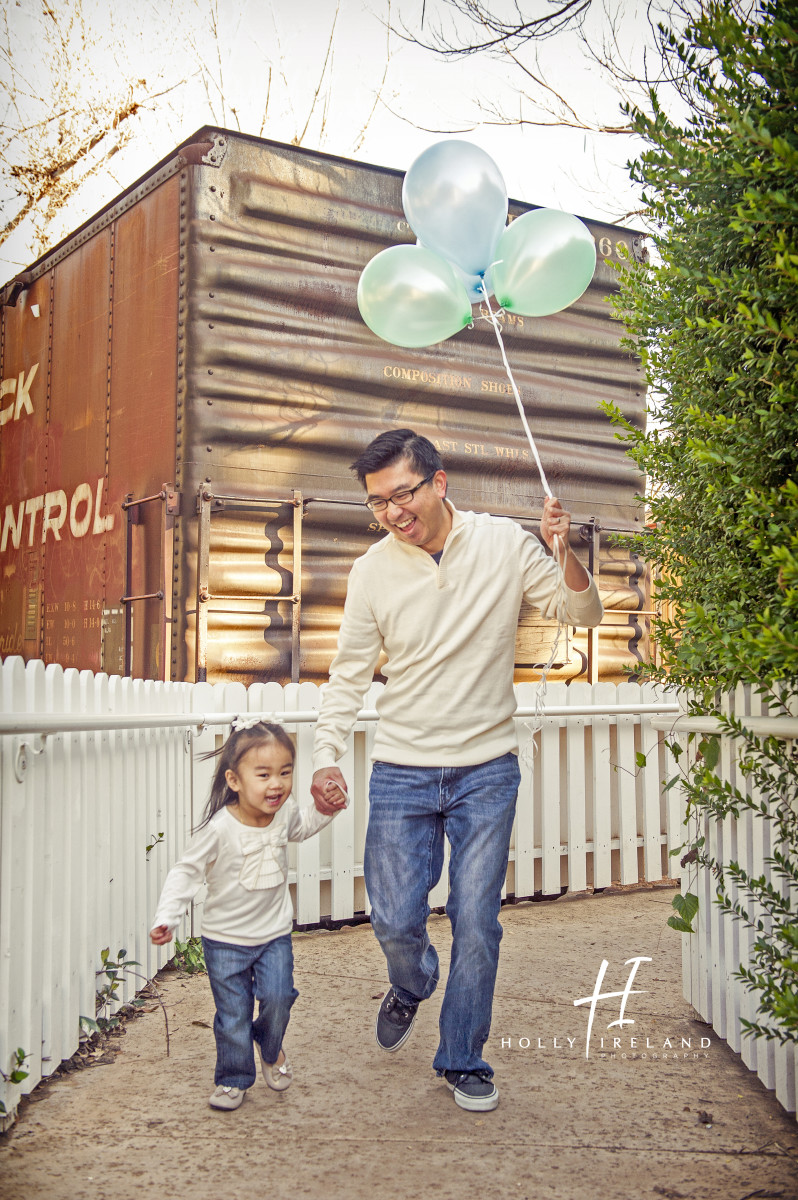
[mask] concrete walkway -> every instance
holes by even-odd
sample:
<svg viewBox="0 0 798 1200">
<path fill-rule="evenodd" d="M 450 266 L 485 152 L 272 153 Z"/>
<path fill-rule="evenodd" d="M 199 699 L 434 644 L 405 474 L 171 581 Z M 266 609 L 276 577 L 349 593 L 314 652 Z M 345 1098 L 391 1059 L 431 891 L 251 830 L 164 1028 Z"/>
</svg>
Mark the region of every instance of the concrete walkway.
<svg viewBox="0 0 798 1200">
<path fill-rule="evenodd" d="M 212 1005 L 206 978 L 166 973 L 162 989 L 171 1018 L 171 1056 L 166 1058 L 163 1019 L 158 1008 L 131 1022 L 103 1066 L 47 1082 L 25 1103 L 16 1126 L 0 1142 L 0 1195 L 5 1200 L 206 1200 L 246 1198 L 360 1200 L 463 1200 L 471 1196 L 494 1200 L 738 1200 L 798 1198 L 798 1125 L 710 1029 L 698 1021 L 680 994 L 680 936 L 666 926 L 673 891 L 655 888 L 507 907 L 491 1038 L 486 1051 L 502 1095 L 498 1110 L 484 1115 L 463 1113 L 429 1067 L 436 1047 L 437 996 L 423 1006 L 409 1044 L 393 1056 L 380 1051 L 373 1040 L 374 1016 L 386 984 L 382 956 L 368 926 L 296 936 L 296 982 L 300 991 L 286 1045 L 296 1073 L 293 1088 L 278 1096 L 259 1080 L 236 1113 L 216 1113 L 207 1106 L 213 1071 Z M 635 1024 L 606 1029 L 620 1015 L 618 998 L 598 1003 L 586 1057 L 589 1006 L 573 1003 L 592 994 L 603 959 L 609 961 L 602 991 L 623 991 L 629 974 L 625 961 L 642 955 L 653 960 L 641 964 L 624 1012 Z M 446 967 L 450 930 L 444 917 L 432 917 L 429 928 Z"/>
</svg>

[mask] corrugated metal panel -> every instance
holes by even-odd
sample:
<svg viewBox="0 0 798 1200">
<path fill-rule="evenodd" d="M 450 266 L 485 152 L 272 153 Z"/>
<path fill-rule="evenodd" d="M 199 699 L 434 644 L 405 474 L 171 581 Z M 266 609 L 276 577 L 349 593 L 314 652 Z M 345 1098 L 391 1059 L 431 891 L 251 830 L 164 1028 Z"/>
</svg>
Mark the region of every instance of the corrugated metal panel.
<svg viewBox="0 0 798 1200">
<path fill-rule="evenodd" d="M 115 252 L 113 302 L 113 337 L 110 373 L 109 499 L 114 513 L 120 513 L 126 494 L 138 499 L 158 493 L 164 483 L 174 483 L 175 468 L 180 181 L 176 176 L 145 196 L 115 222 Z M 140 505 L 129 527 L 131 565 L 127 585 L 131 597 L 166 592 L 163 599 L 131 601 L 132 674 L 147 678 L 170 678 L 169 651 L 165 631 L 171 570 L 171 544 L 164 545 L 165 518 L 164 501 Z M 116 609 L 125 589 L 124 538 L 114 542 L 114 555 L 108 570 L 108 610 Z M 114 652 L 118 654 L 119 638 L 113 638 Z"/>
<path fill-rule="evenodd" d="M 368 511 L 330 502 L 361 499 L 347 466 L 372 437 L 388 427 L 409 426 L 435 440 L 443 454 L 455 504 L 524 518 L 541 511 L 542 490 L 516 411 L 493 332 L 485 320 L 434 348 L 407 351 L 382 342 L 366 328 L 357 312 L 356 289 L 362 266 L 385 245 L 414 240 L 401 212 L 401 174 L 227 134 L 217 134 L 217 165 L 195 167 L 192 178 L 188 289 L 189 339 L 184 490 L 188 495 L 206 480 L 215 494 L 290 496 L 292 487 L 313 499 L 304 521 L 302 599 L 302 678 L 325 676 L 340 620 L 339 605 L 350 563 L 380 531 Z M 595 516 L 604 526 L 632 527 L 641 515 L 635 497 L 641 483 L 597 406 L 599 399 L 613 397 L 630 417 L 643 419 L 639 364 L 619 347 L 619 326 L 611 321 L 607 299 L 616 282 L 613 268 L 601 261 L 585 297 L 564 313 L 538 320 L 508 316 L 503 323 L 507 352 L 527 407 L 551 485 L 571 508 L 577 524 Z M 212 594 L 269 595 L 289 568 L 291 521 L 287 507 L 283 526 L 259 526 L 244 548 L 241 521 L 211 522 Z M 216 619 L 210 602 L 207 672 L 249 678 L 259 661 L 265 674 L 290 677 L 290 616 L 269 603 L 239 624 L 228 612 Z M 632 233 L 588 222 L 602 250 L 615 260 L 619 240 L 631 251 Z M 634 661 L 615 634 L 603 640 L 612 676 L 620 662 Z M 522 636 L 518 661 L 541 661 L 540 631 Z M 193 623 L 189 619 L 178 674 L 191 674 Z M 611 591 L 630 593 L 629 581 L 607 562 Z M 181 563 L 187 580 L 194 574 L 195 546 L 188 540 Z M 576 651 L 564 674 L 575 674 Z"/>
<path fill-rule="evenodd" d="M 50 529 L 43 529 L 45 572 L 45 661 L 100 670 L 100 634 L 104 596 L 106 537 L 117 518 L 107 516 L 106 442 L 108 419 L 108 362 L 110 327 L 110 296 L 112 261 L 112 232 L 108 229 L 80 247 L 56 267 L 54 286 L 52 364 L 46 467 L 48 494 L 59 499 L 60 511 L 54 506 Z M 49 524 L 46 504 L 43 524 Z"/>
<path fill-rule="evenodd" d="M 51 276 L 46 274 L 37 279 L 14 310 L 5 310 L 2 324 L 2 379 L 0 399 L 0 537 L 0 654 L 20 654 L 28 658 L 40 657 L 44 650 L 44 556 L 42 540 L 42 515 L 47 488 L 47 411 L 49 391 L 51 307 Z M 13 311 L 16 319 L 7 321 L 5 313 Z"/>
<path fill-rule="evenodd" d="M 126 517 L 122 507 L 125 495 L 146 496 L 174 478 L 177 302 L 178 183 L 172 179 L 156 190 L 145 189 L 135 204 L 123 203 L 113 219 L 104 220 L 43 260 L 40 274 L 11 307 L 3 307 L 3 375 L 15 410 L 0 431 L 2 469 L 0 565 L 3 575 L 0 621 L 2 651 L 93 670 L 123 671 Z M 129 587 L 137 594 L 162 587 L 162 503 L 142 510 L 140 525 L 134 526 Z M 162 675 L 163 603 L 144 601 L 133 623 L 134 665 L 136 675 Z M 20 505 L 25 506 L 25 527 L 18 536 Z M 40 627 L 35 620 L 37 607 L 44 618 Z"/>
<path fill-rule="evenodd" d="M 333 654 L 349 567 L 380 532 L 347 468 L 371 438 L 389 426 L 410 425 L 434 440 L 443 452 L 455 504 L 531 520 L 541 510 L 542 490 L 519 423 L 492 330 L 483 319 L 437 348 L 398 350 L 375 337 L 360 320 L 355 295 L 361 269 L 380 248 L 413 239 L 400 207 L 402 174 L 207 128 L 7 288 L 3 320 L 0 442 L 3 594 L 0 603 L 0 649 L 75 665 L 151 676 L 194 677 L 197 584 L 212 598 L 199 604 L 208 621 L 208 678 L 324 678 Z M 552 485 L 574 512 L 576 526 L 596 520 L 606 529 L 636 524 L 638 479 L 596 404 L 610 396 L 637 422 L 644 410 L 638 363 L 622 351 L 606 300 L 615 285 L 614 271 L 601 261 L 588 293 L 566 312 L 546 319 L 505 318 L 506 346 Z M 614 679 L 643 652 L 643 628 L 631 616 L 609 620 L 600 642 L 601 676 Z M 613 551 L 603 536 L 598 564 L 603 592 L 624 609 L 644 608 L 638 567 Z M 528 664 L 546 659 L 552 634 L 531 614 L 522 615 L 517 661 Z M 633 233 L 589 222 L 603 257 L 616 258 L 620 240 L 631 250 Z M 588 647 L 581 633 L 567 640 L 561 675 L 583 671 Z M 198 488 L 215 498 L 202 503 L 209 518 L 207 565 L 198 566 Z M 163 483 L 176 484 L 183 514 L 159 497 Z M 301 600 L 301 651 L 295 653 Z M 126 497 L 151 503 L 125 508 Z M 171 615 L 171 656 L 165 629 Z M 574 544 L 588 557 L 575 529 Z"/>
</svg>

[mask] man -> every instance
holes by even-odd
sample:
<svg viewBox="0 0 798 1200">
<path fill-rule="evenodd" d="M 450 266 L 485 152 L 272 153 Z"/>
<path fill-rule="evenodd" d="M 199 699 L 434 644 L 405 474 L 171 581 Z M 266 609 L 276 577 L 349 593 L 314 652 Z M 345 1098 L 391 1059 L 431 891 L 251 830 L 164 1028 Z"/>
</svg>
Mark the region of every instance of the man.
<svg viewBox="0 0 798 1200">
<path fill-rule="evenodd" d="M 567 549 L 570 517 L 556 500 L 546 500 L 540 532 L 550 549 L 559 538 L 563 572 L 535 538 L 510 519 L 456 510 L 446 498 L 447 478 L 435 445 L 410 429 L 381 433 L 351 466 L 367 493 L 366 503 L 388 533 L 353 564 L 337 650 L 323 698 L 315 740 L 312 791 L 317 808 L 328 815 L 337 809 L 345 782 L 337 766 L 381 653 L 387 654 L 374 750 L 364 868 L 374 931 L 385 954 L 391 983 L 377 1016 L 376 1039 L 385 1051 L 397 1051 L 409 1037 L 419 1004 L 433 993 L 439 979 L 438 956 L 427 935 L 428 895 L 442 873 L 445 834 L 450 843 L 448 915 L 452 926 L 451 964 L 440 1016 L 440 1043 L 432 1066 L 448 1083 L 459 1106 L 472 1112 L 495 1109 L 499 1094 L 481 1050 L 488 1037 L 502 928 L 498 919 L 519 781 L 513 683 L 515 636 L 522 597 L 539 607 L 546 616 L 582 626 L 599 624 L 603 612 L 594 581 Z"/>
</svg>

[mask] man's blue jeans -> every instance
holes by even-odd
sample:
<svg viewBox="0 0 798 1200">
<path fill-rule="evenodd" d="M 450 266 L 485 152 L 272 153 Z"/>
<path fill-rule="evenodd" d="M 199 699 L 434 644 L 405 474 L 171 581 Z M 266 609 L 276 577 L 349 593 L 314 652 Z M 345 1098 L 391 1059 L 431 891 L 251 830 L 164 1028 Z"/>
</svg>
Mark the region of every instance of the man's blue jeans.
<svg viewBox="0 0 798 1200">
<path fill-rule="evenodd" d="M 386 956 L 390 981 L 400 999 L 412 1003 L 429 998 L 439 980 L 438 956 L 427 935 L 428 893 L 440 878 L 444 855 L 444 833 L 450 842 L 449 893 L 446 908 L 453 934 L 450 969 L 440 1016 L 440 1043 L 432 1066 L 437 1070 L 492 1071 L 480 1055 L 490 1029 L 493 996 L 502 929 L 498 919 L 520 776 L 516 754 L 510 754 L 472 767 L 409 767 L 377 761 L 373 764 L 364 866 L 374 931 Z"/>
<path fill-rule="evenodd" d="M 253 1043 L 258 1043 L 266 1062 L 273 1063 L 277 1060 L 288 1023 L 291 1007 L 299 994 L 293 985 L 293 958 L 291 936 L 286 934 L 262 945 L 243 946 L 202 938 L 205 959 L 216 1009 L 214 1028 L 217 1050 L 217 1058 L 214 1081 L 216 1085 L 247 1089 L 254 1084 L 256 1077 Z M 254 1003 L 257 999 L 259 1016 L 253 1021 Z"/>
</svg>

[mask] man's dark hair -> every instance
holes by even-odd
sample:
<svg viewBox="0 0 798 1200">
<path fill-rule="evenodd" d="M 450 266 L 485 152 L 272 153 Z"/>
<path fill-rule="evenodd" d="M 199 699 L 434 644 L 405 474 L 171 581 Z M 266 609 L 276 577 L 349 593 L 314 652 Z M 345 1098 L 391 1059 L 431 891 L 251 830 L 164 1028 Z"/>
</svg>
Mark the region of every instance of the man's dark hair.
<svg viewBox="0 0 798 1200">
<path fill-rule="evenodd" d="M 387 430 L 376 437 L 350 466 L 364 489 L 366 475 L 380 470 L 401 459 L 407 459 L 423 478 L 443 468 L 441 457 L 433 443 L 425 437 L 409 429 Z"/>
</svg>

